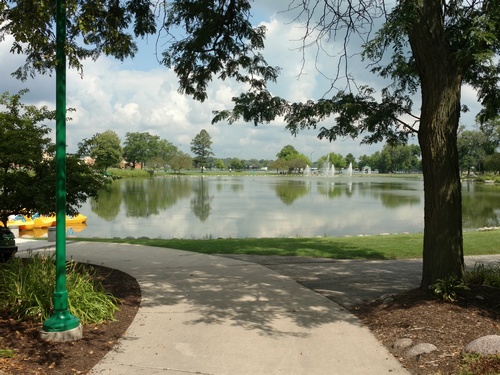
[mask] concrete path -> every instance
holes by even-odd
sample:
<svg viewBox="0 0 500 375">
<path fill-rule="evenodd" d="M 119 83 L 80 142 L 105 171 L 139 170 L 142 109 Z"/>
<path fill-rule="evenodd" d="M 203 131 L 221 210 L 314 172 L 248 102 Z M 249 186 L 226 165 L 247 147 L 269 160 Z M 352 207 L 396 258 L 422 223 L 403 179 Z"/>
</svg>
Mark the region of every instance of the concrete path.
<svg viewBox="0 0 500 375">
<path fill-rule="evenodd" d="M 163 374 L 174 375 L 197 374 L 229 375 L 286 374 L 308 375 L 383 374 L 409 374 L 356 318 L 338 304 L 297 283 L 290 277 L 253 262 L 168 249 L 120 244 L 76 242 L 67 245 L 67 256 L 74 260 L 112 267 L 128 273 L 136 278 L 140 284 L 143 295 L 141 306 L 133 322 L 119 344 L 92 370 L 90 374 Z M 16 241 L 20 250 L 42 247 L 51 252 L 54 247 L 39 241 Z"/>
</svg>

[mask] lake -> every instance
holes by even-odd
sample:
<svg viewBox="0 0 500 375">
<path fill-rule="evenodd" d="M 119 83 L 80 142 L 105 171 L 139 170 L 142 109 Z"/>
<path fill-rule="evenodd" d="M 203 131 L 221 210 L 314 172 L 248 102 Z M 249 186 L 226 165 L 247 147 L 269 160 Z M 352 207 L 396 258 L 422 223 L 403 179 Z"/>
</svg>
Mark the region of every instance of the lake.
<svg viewBox="0 0 500 375">
<path fill-rule="evenodd" d="M 100 194 L 98 201 L 91 200 L 82 206 L 81 212 L 88 217 L 87 227 L 68 228 L 68 234 L 83 237 L 135 237 L 196 239 L 201 238 L 288 237 L 367 235 L 386 233 L 422 232 L 424 199 L 422 178 L 382 177 L 375 175 L 364 175 L 325 177 L 289 177 L 258 175 L 238 176 L 235 172 L 234 176 L 194 176 L 160 177 L 149 179 L 124 179 L 113 182 L 109 190 Z M 471 230 L 481 227 L 499 225 L 500 205 L 500 188 L 472 182 L 463 182 L 463 221 L 465 230 Z"/>
</svg>

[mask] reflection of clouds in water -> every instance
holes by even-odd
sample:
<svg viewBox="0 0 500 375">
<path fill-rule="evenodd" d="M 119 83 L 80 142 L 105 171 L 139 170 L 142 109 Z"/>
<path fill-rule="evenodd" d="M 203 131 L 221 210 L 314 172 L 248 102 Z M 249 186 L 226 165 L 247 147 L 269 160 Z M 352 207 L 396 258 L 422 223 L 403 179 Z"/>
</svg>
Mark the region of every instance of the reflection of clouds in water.
<svg viewBox="0 0 500 375">
<path fill-rule="evenodd" d="M 221 179 L 203 177 L 208 186 L 210 212 L 208 218 L 202 222 L 192 211 L 191 201 L 197 193 L 195 190 L 178 198 L 172 206 L 159 210 L 159 215 L 152 215 L 147 218 L 128 217 L 122 206 L 119 214 L 114 222 L 106 222 L 93 213 L 89 213 L 88 228 L 80 235 L 90 237 L 139 237 L 144 236 L 152 238 L 200 238 L 283 237 L 341 236 L 345 235 L 411 232 L 419 232 L 423 230 L 423 204 L 421 182 L 408 181 L 417 187 L 410 197 L 412 202 L 419 199 L 421 204 L 405 205 L 397 205 L 389 208 L 384 205 L 380 198 L 380 194 L 357 194 L 359 189 L 351 188 L 349 184 L 335 184 L 335 190 L 340 189 L 333 197 L 321 193 L 316 184 L 311 184 L 308 192 L 295 199 L 293 204 L 284 204 L 270 185 L 280 183 L 275 177 L 240 177 Z M 87 214 L 86 207 L 82 207 L 82 212 Z M 241 187 L 237 189 L 232 188 L 236 185 Z"/>
</svg>

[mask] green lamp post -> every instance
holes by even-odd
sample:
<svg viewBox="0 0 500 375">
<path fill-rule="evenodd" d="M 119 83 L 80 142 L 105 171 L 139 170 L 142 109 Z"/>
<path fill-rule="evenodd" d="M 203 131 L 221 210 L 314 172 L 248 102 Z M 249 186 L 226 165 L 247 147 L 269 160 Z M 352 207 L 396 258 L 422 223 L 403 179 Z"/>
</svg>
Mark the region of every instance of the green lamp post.
<svg viewBox="0 0 500 375">
<path fill-rule="evenodd" d="M 56 0 L 56 7 L 56 288 L 53 296 L 54 310 L 51 317 L 43 323 L 42 336 L 49 341 L 71 341 L 81 338 L 81 328 L 79 319 L 69 313 L 68 294 L 66 288 L 66 225 L 65 221 L 66 217 L 66 60 L 65 51 L 66 29 L 66 5 L 65 0 Z M 63 334 L 67 332 L 73 332 L 70 334 Z"/>
</svg>

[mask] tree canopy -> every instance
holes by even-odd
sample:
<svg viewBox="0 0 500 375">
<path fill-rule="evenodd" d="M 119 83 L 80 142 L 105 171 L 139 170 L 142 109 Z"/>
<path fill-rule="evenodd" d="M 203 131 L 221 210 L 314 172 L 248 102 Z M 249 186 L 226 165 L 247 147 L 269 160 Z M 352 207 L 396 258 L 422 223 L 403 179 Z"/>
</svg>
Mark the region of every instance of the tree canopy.
<svg viewBox="0 0 500 375">
<path fill-rule="evenodd" d="M 467 83 L 475 90 L 483 107 L 478 117 L 481 124 L 500 114 L 500 36 L 500 8 L 497 0 L 423 0 L 419 1 L 405 0 L 390 4 L 380 0 L 370 2 L 321 0 L 292 1 L 288 8 L 304 26 L 303 48 L 316 45 L 320 54 L 323 44 L 335 41 L 342 48 L 330 65 L 335 69 L 324 76 L 334 76 L 330 92 L 318 98 L 295 103 L 272 94 L 267 85 L 277 80 L 280 69 L 268 64 L 261 52 L 264 46 L 265 28 L 251 24 L 251 0 L 225 0 L 203 1 L 177 0 L 157 6 L 153 0 L 140 0 L 100 2 L 68 0 L 69 19 L 67 49 L 70 66 L 81 68 L 81 59 L 106 54 L 122 59 L 135 53 L 136 46 L 131 35 L 143 36 L 156 31 L 154 10 L 158 11 L 159 29 L 166 38 L 161 61 L 178 75 L 180 91 L 202 101 L 207 98 L 207 84 L 215 78 L 232 79 L 247 84 L 247 89 L 233 99 L 234 107 L 215 112 L 214 121 L 266 123 L 282 117 L 293 135 L 307 128 L 318 129 L 318 137 L 333 141 L 339 138 L 363 136 L 362 142 L 373 143 L 385 139 L 392 145 L 405 143 L 411 135 L 417 135 L 421 149 L 425 191 L 423 267 L 422 287 L 447 277 L 464 278 L 461 199 L 457 137 L 461 106 L 461 87 Z M 10 34 L 15 38 L 11 51 L 26 53 L 26 64 L 16 73 L 21 79 L 30 73 L 46 71 L 54 66 L 53 9 L 47 11 L 46 3 L 8 0 L 0 3 L 0 39 Z M 386 80 L 387 86 L 378 91 L 371 87 L 358 85 L 348 68 L 350 56 L 360 47 L 351 43 L 355 36 L 363 42 L 362 55 L 372 73 Z M 416 96 L 420 96 L 420 114 L 414 107 Z"/>
<path fill-rule="evenodd" d="M 121 142 L 115 131 L 108 130 L 104 132 L 95 134 L 91 139 L 86 139 L 79 143 L 79 149 L 77 154 L 81 156 L 89 156 L 95 160 L 95 167 L 106 170 L 109 167 L 117 167 L 122 160 L 122 148 L 120 144 Z"/>
<path fill-rule="evenodd" d="M 204 128 L 191 140 L 191 151 L 195 154 L 195 158 L 193 160 L 198 168 L 199 166 L 203 172 L 203 168 L 209 165 L 209 157 L 214 155 L 211 148 L 212 142 L 211 137 L 208 132 Z"/>
<path fill-rule="evenodd" d="M 44 107 L 39 108 L 22 104 L 21 97 L 27 91 L 12 95 L 5 93 L 0 96 L 0 107 L 6 107 L 0 114 L 0 219 L 6 227 L 9 215 L 23 214 L 30 216 L 35 213 L 47 214 L 56 212 L 56 162 L 54 157 L 55 147 L 48 136 L 50 129 L 45 126 L 43 122 L 54 120 L 55 113 Z M 90 167 L 83 163 L 76 156 L 68 156 L 66 162 L 67 176 L 66 195 L 66 213 L 71 214 L 77 213 L 79 208 L 88 198 L 97 196 L 97 192 L 106 184 L 107 180 L 101 173 L 97 173 Z"/>
<path fill-rule="evenodd" d="M 140 163 L 142 169 L 147 161 L 157 155 L 160 138 L 161 137 L 152 135 L 147 132 L 128 132 L 127 131 L 123 149 L 123 155 L 126 161 L 135 167 L 136 163 Z"/>
</svg>

